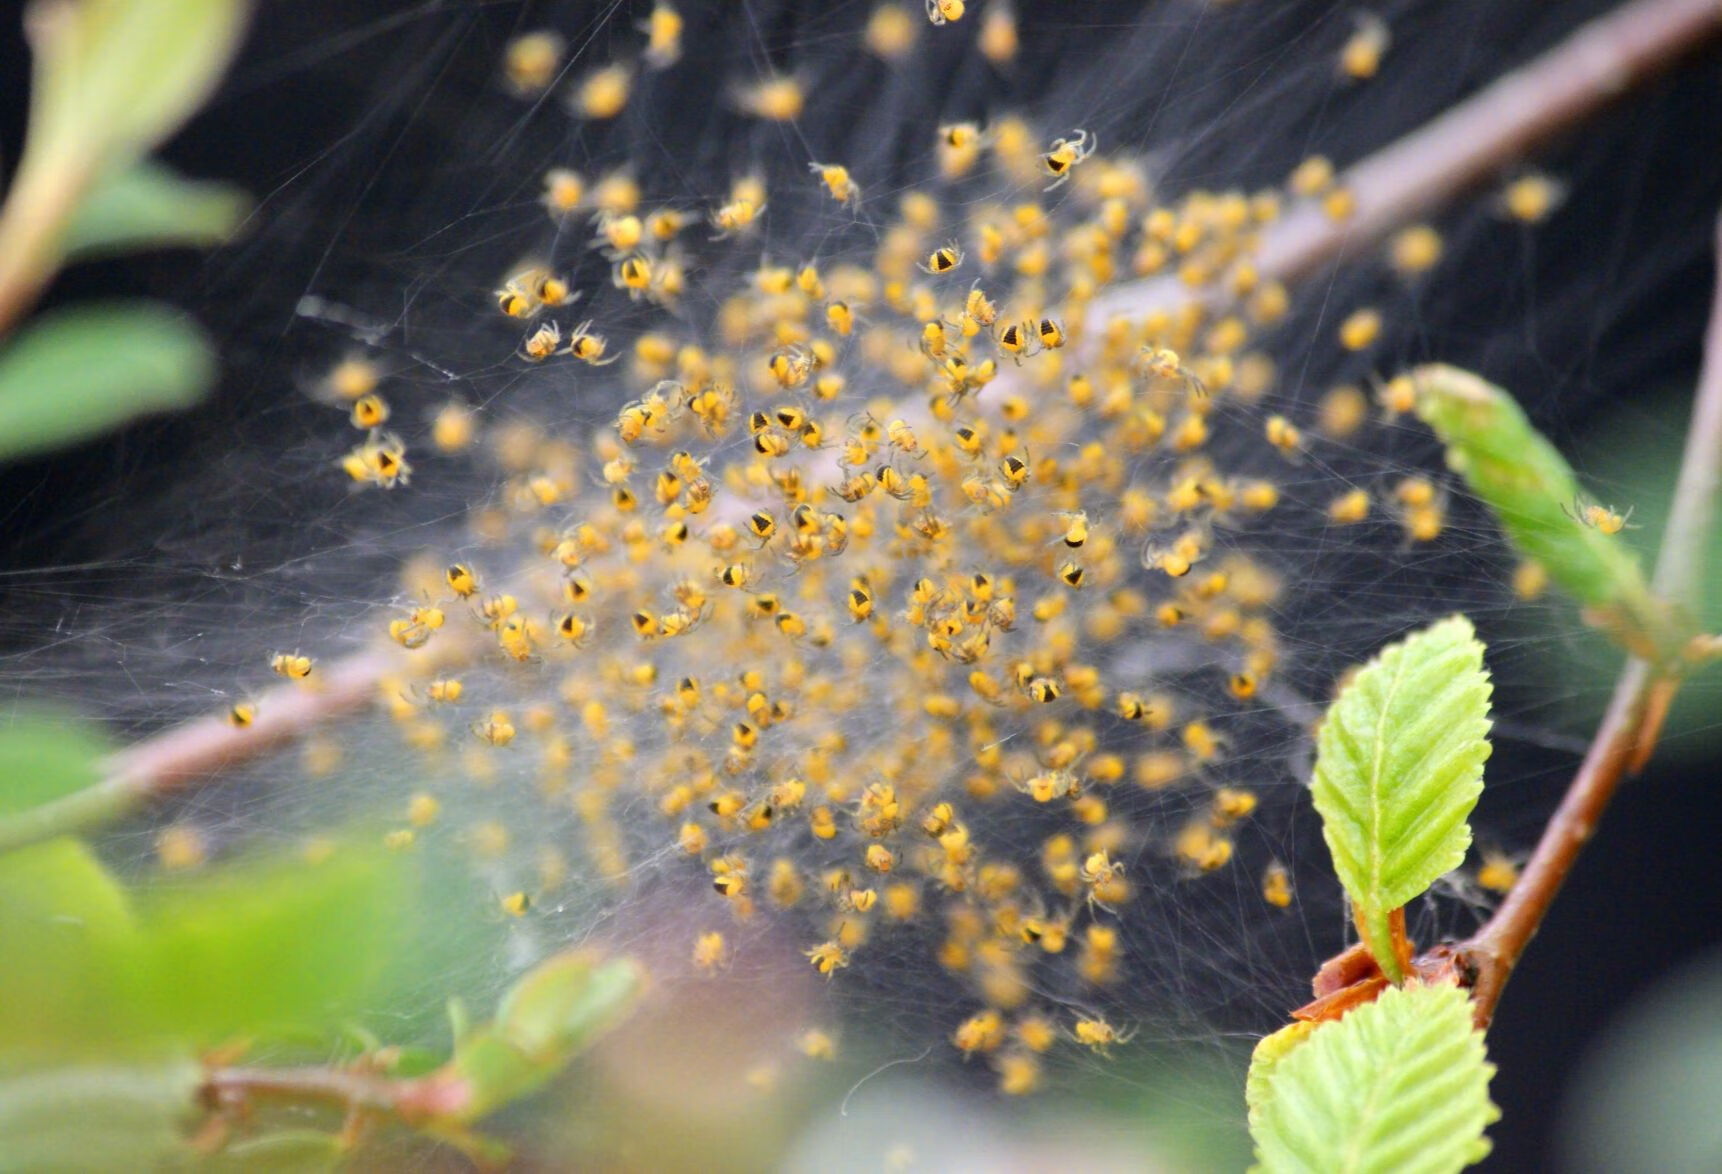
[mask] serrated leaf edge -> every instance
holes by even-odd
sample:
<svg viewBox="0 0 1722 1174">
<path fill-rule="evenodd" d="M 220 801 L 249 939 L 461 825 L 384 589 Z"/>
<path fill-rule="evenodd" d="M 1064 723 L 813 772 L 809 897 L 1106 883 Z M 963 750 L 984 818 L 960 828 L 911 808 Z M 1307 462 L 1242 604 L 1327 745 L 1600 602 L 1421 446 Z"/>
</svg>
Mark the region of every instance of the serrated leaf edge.
<svg viewBox="0 0 1722 1174">
<path fill-rule="evenodd" d="M 1323 723 L 1311 788 L 1337 875 L 1358 907 L 1372 951 L 1390 976 L 1398 976 L 1387 942 L 1375 940 L 1387 914 L 1418 896 L 1439 876 L 1462 863 L 1471 839 L 1467 820 L 1482 789 L 1482 765 L 1488 756 L 1490 679 L 1482 660 L 1484 650 L 1466 617 L 1457 614 L 1382 649 L 1331 705 Z M 1389 730 L 1395 708 L 1409 672 L 1419 679 L 1446 673 L 1451 676 L 1412 717 L 1410 729 Z M 1412 815 L 1395 829 L 1383 828 L 1384 818 L 1396 807 Z M 1392 833 L 1393 845 L 1381 842 Z"/>
<path fill-rule="evenodd" d="M 1500 1114 L 1488 1097 L 1487 1085 L 1495 1070 L 1485 1057 L 1481 1033 L 1472 1025 L 1468 997 L 1455 986 L 1414 984 L 1384 991 L 1381 998 L 1313 1031 L 1308 1038 L 1277 1057 L 1260 1081 L 1250 1124 L 1256 1143 L 1256 1170 L 1271 1174 L 1304 1170 L 1356 1174 L 1392 1171 L 1396 1174 L 1450 1174 L 1483 1158 L 1491 1147 L 1483 1132 Z M 1357 1116 L 1360 1132 L 1343 1150 L 1321 1147 L 1347 1140 L 1321 1136 L 1307 1128 L 1340 1123 L 1357 1107 L 1359 1088 L 1366 1111 Z M 1380 1107 L 1380 1096 L 1405 1090 L 1409 1081 L 1415 1097 L 1407 1095 L 1384 1145 L 1381 1127 L 1388 1113 Z M 1480 1079 L 1480 1104 L 1461 1104 L 1468 1086 Z M 1353 1072 L 1347 1067 L 1367 1066 L 1369 1071 Z M 1429 1152 L 1445 1140 L 1440 1153 Z M 1386 1055 L 1370 1054 L 1372 1046 Z"/>
</svg>

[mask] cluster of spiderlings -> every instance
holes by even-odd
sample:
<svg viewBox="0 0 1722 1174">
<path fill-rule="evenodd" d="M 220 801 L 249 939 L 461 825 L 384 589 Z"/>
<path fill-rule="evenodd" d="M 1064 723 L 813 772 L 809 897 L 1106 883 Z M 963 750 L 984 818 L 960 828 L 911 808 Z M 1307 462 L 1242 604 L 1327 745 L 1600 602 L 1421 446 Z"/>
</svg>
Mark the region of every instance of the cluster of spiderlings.
<svg viewBox="0 0 1722 1174">
<path fill-rule="evenodd" d="M 1132 955 L 1128 918 L 1146 889 L 1246 868 L 1264 913 L 1293 904 L 1291 872 L 1271 855 L 1237 849 L 1267 786 L 1297 783 L 1285 746 L 1300 745 L 1319 706 L 1279 680 L 1287 650 L 1276 607 L 1297 562 L 1267 536 L 1388 522 L 1384 545 L 1434 543 L 1447 527 L 1440 475 L 1412 470 L 1360 484 L 1309 467 L 1326 446 L 1354 453 L 1410 406 L 1406 380 L 1337 386 L 1301 415 L 1277 403 L 1273 329 L 1292 309 L 1292 292 L 1256 269 L 1258 243 L 1289 200 L 1312 200 L 1339 221 L 1352 210 L 1326 159 L 1310 158 L 1278 190 L 1193 190 L 1162 200 L 1141 158 L 1106 153 L 1091 132 L 1009 118 L 931 127 L 936 175 L 885 200 L 843 162 L 806 160 L 805 185 L 869 223 L 871 242 L 818 256 L 754 260 L 774 192 L 747 173 L 699 209 L 655 200 L 623 168 L 592 177 L 566 166 L 545 173 L 542 202 L 561 240 L 588 235 L 616 293 L 576 289 L 558 266 L 532 262 L 504 275 L 493 301 L 520 332 L 511 357 L 543 395 L 627 399 L 603 428 L 567 430 L 449 402 L 411 443 L 497 467 L 499 490 L 470 517 L 473 542 L 407 568 L 401 607 L 375 626 L 403 657 L 380 691 L 408 752 L 477 780 L 533 776 L 545 810 L 573 816 L 579 832 L 502 885 L 502 911 L 523 919 L 578 866 L 619 888 L 695 876 L 704 892 L 681 950 L 700 973 L 733 965 L 747 924 L 773 917 L 792 927 L 810 969 L 839 983 L 876 952 L 915 950 L 963 993 L 943 1035 L 953 1053 L 989 1060 L 1005 1093 L 1032 1092 L 1052 1048 L 1107 1050 L 1134 1033 L 1093 1010 L 1123 983 L 1151 984 L 1150 960 Z M 337 463 L 363 490 L 408 488 L 409 443 L 393 432 L 377 366 L 352 358 L 322 383 L 366 438 Z M 629 100 L 631 67 L 611 64 L 572 81 L 566 101 L 575 118 L 613 118 Z M 516 92 L 536 95 L 560 75 L 560 38 L 540 33 L 510 46 L 505 73 Z M 1185 295 L 1100 321 L 1095 299 L 1122 281 L 1161 276 Z M 810 100 L 791 78 L 773 78 L 737 98 L 758 119 L 792 121 Z M 1441 238 L 1421 225 L 1390 242 L 1390 263 L 1410 279 L 1437 263 Z M 415 789 L 387 842 L 403 850 L 438 820 L 444 801 Z M 646 29 L 648 68 L 676 65 L 680 21 L 661 4 Z M 1381 315 L 1364 306 L 1337 325 L 1337 346 L 1366 357 L 1382 332 Z M 693 271 L 726 272 L 730 286 L 702 285 L 710 320 L 691 328 L 683 303 Z M 1365 27 L 1344 69 L 1366 77 L 1386 35 Z M 504 857 L 510 832 L 491 820 L 471 833 L 481 859 Z M 875 51 L 911 34 L 880 17 L 863 34 Z M 310 683 L 310 658 L 279 653 L 274 671 Z M 943 203 L 939 193 L 958 183 L 1007 196 Z M 963 5 L 927 4 L 935 25 L 961 17 Z M 591 315 L 558 314 L 584 296 Z"/>
</svg>

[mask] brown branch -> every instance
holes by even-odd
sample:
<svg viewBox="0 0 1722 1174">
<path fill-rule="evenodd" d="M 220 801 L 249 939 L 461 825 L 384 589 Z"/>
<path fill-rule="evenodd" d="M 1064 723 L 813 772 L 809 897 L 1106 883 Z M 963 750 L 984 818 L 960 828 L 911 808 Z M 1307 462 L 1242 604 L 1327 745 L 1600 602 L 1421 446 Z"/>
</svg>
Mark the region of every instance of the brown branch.
<svg viewBox="0 0 1722 1174">
<path fill-rule="evenodd" d="M 464 1081 L 440 1073 L 418 1079 L 398 1079 L 373 1071 L 324 1067 L 282 1068 L 216 1068 L 207 1073 L 199 1098 L 212 1109 L 247 1109 L 253 1102 L 264 1099 L 329 1103 L 351 1111 L 371 1111 L 393 1116 L 410 1125 L 459 1112 L 470 1101 L 471 1091 Z"/>
<path fill-rule="evenodd" d="M 375 1126 L 392 1121 L 462 1151 L 480 1171 L 500 1170 L 507 1163 L 508 1147 L 474 1132 L 462 1117 L 472 1107 L 474 1091 L 470 1082 L 449 1065 L 419 1078 L 397 1078 L 362 1063 L 349 1067 L 250 1068 L 210 1067 L 198 1092 L 198 1102 L 212 1114 L 199 1132 L 197 1144 L 207 1153 L 215 1153 L 228 1143 L 235 1125 L 247 1118 L 259 1102 L 275 1101 L 301 1111 L 319 1103 L 342 1111 L 345 1121 L 336 1139 L 342 1151 L 352 1154 Z"/>
<path fill-rule="evenodd" d="M 140 797 L 159 797 L 294 738 L 332 718 L 349 715 L 373 698 L 380 677 L 399 661 L 385 650 L 374 649 L 328 664 L 319 664 L 307 682 L 277 685 L 258 697 L 256 719 L 246 728 L 235 728 L 217 715 L 194 720 L 120 751 L 110 759 L 106 785 L 123 788 Z"/>
<path fill-rule="evenodd" d="M 1634 0 L 1581 27 L 1546 53 L 1499 79 L 1460 104 L 1352 166 L 1337 180 L 1355 199 L 1354 213 L 1340 222 L 1331 218 L 1313 201 L 1293 207 L 1265 233 L 1254 264 L 1264 278 L 1289 282 L 1368 248 L 1392 230 L 1434 210 L 1588 116 L 1686 54 L 1722 34 L 1722 4 L 1715 0 Z M 1090 305 L 1087 335 L 1098 336 L 1109 318 L 1220 296 L 1216 289 L 1194 294 L 1175 277 L 1155 277 L 1121 284 L 1099 294 Z"/>
<path fill-rule="evenodd" d="M 1264 273 L 1288 280 L 1372 244 L 1394 228 L 1432 210 L 1520 158 L 1537 145 L 1582 120 L 1705 41 L 1722 34 L 1722 5 L 1715 0 L 1635 0 L 1585 25 L 1543 55 L 1499 79 L 1465 101 L 1350 168 L 1338 181 L 1355 197 L 1355 212 L 1338 224 L 1313 204 L 1299 205 L 1267 237 L 1257 266 Z"/>
<path fill-rule="evenodd" d="M 64 834 L 75 833 L 124 816 L 143 804 L 215 776 L 222 770 L 300 736 L 324 723 L 354 713 L 371 699 L 381 677 L 396 660 L 385 650 L 371 650 L 319 668 L 305 684 L 285 684 L 266 691 L 257 701 L 257 714 L 250 727 L 236 728 L 217 715 L 199 718 L 142 741 L 110 757 L 102 782 L 62 798 L 0 819 L 0 853 Z"/>
<path fill-rule="evenodd" d="M 1722 477 L 1722 219 L 1718 223 L 1716 248 L 1718 269 L 1716 292 L 1707 329 L 1703 359 L 1692 417 L 1653 580 L 1655 591 L 1668 601 L 1695 611 L 1699 600 L 1699 582 L 1712 533 L 1719 481 Z"/>
<path fill-rule="evenodd" d="M 1480 1027 L 1488 1026 L 1505 985 L 1620 783 L 1640 769 L 1652 750 L 1686 663 L 1652 665 L 1635 657 L 1626 664 L 1591 747 L 1519 879 L 1487 924 L 1454 951 L 1457 967 L 1471 978 L 1475 1020 Z M 1722 224 L 1719 220 L 1717 288 L 1706 338 L 1704 359 L 1680 471 L 1654 577 L 1656 593 L 1690 608 L 1696 608 L 1698 579 L 1708 545 L 1722 460 Z"/>
<path fill-rule="evenodd" d="M 1505 985 L 1568 875 L 1576 858 L 1593 833 L 1601 815 L 1628 772 L 1640 742 L 1640 730 L 1654 677 L 1647 663 L 1634 659 L 1623 670 L 1604 718 L 1586 756 L 1519 879 L 1488 922 L 1455 952 L 1458 967 L 1471 978 L 1474 1021 L 1480 1027 L 1487 1028 Z"/>
</svg>

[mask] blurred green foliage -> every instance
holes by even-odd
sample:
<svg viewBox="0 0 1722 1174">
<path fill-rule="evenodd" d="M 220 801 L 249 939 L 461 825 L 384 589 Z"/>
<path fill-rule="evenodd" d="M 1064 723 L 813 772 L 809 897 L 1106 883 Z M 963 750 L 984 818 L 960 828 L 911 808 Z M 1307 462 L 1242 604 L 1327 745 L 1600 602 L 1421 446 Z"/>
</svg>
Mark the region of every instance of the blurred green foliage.
<svg viewBox="0 0 1722 1174">
<path fill-rule="evenodd" d="M 12 710 L 0 726 L 0 816 L 13 815 L 64 797 L 94 785 L 100 779 L 99 758 L 109 750 L 106 738 L 95 725 L 55 711 L 20 708 Z"/>
<path fill-rule="evenodd" d="M 30 455 L 95 436 L 146 413 L 189 407 L 206 396 L 215 376 L 214 352 L 202 330 L 175 311 L 155 303 L 137 302 L 70 309 L 50 314 L 29 324 L 0 354 L 0 460 Z"/>
<path fill-rule="evenodd" d="M 200 105 L 224 75 L 251 11 L 248 0 L 33 0 L 23 18 L 33 56 L 31 106 L 22 157 L 0 212 L 0 337 L 11 333 L 0 353 L 0 461 L 33 455 L 93 437 L 141 415 L 191 406 L 209 393 L 217 371 L 214 351 L 204 333 L 164 306 L 147 303 L 68 311 L 22 327 L 21 318 L 65 261 L 165 245 L 207 246 L 229 238 L 247 209 L 245 197 L 224 185 L 193 183 L 144 158 Z"/>
<path fill-rule="evenodd" d="M 111 1169 L 113 1154 L 143 1160 L 186 1155 L 204 1057 L 219 1049 L 264 1057 L 309 1057 L 329 1071 L 387 1053 L 387 1087 L 399 1090 L 402 1120 L 477 1154 L 501 1153 L 468 1131 L 473 1122 L 543 1086 L 630 1007 L 642 980 L 633 962 L 560 954 L 531 969 L 503 996 L 494 1022 L 458 1029 L 451 1056 L 417 1047 L 396 1050 L 355 1025 L 370 1019 L 429 1038 L 428 1019 L 455 955 L 470 951 L 496 956 L 496 926 L 448 920 L 428 870 L 454 862 L 423 852 L 394 852 L 372 835 L 326 840 L 314 857 L 256 848 L 211 867 L 128 886 L 85 841 L 62 835 L 0 854 L 0 1126 L 0 1136 L 30 1135 L 30 1149 L 0 1155 L 0 1168 L 24 1155 L 24 1168 Z M 97 788 L 107 747 L 93 728 L 57 715 L 19 712 L 0 734 L 0 813 L 13 819 Z M 294 1132 L 246 1137 L 226 1159 L 296 1168 L 342 1153 L 329 1138 Z"/>
<path fill-rule="evenodd" d="M 174 246 L 211 247 L 230 240 L 251 208 L 248 196 L 230 184 L 186 179 L 161 163 L 147 159 L 126 170 L 102 177 L 72 215 L 62 245 L 68 260 L 79 261 L 140 249 Z"/>
<path fill-rule="evenodd" d="M 271 1032 L 310 1031 L 331 1039 L 344 1021 L 378 1005 L 391 967 L 403 952 L 402 918 L 413 881 L 414 859 L 346 844 L 315 866 L 288 859 L 251 859 L 132 892 L 122 884 L 82 840 L 61 837 L 0 854 L 0 1068 L 7 1076 L 2 1110 L 33 1122 L 28 1131 L 48 1166 L 99 1167 L 104 1147 L 130 1135 L 139 1143 L 178 1135 L 181 1122 L 191 1113 L 200 1052 L 235 1038 L 266 1039 Z M 90 728 L 45 715 L 15 714 L 0 740 L 0 809 L 12 815 L 95 784 L 106 747 Z"/>
</svg>

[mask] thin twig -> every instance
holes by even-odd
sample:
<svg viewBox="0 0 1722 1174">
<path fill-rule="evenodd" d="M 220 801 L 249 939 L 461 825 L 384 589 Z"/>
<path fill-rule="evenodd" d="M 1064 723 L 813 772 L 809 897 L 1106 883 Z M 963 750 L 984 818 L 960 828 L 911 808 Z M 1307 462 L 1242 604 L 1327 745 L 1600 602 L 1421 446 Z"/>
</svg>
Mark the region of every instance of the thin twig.
<svg viewBox="0 0 1722 1174">
<path fill-rule="evenodd" d="M 1479 1027 L 1488 1027 L 1504 987 L 1620 783 L 1628 773 L 1654 676 L 1647 663 L 1633 658 L 1626 664 L 1592 745 L 1521 875 L 1489 921 L 1454 953 L 1461 971 L 1471 972 L 1473 1018 Z"/>
<path fill-rule="evenodd" d="M 1700 578 L 1712 532 L 1719 482 L 1722 478 L 1722 219 L 1717 230 L 1717 289 L 1708 323 L 1704 354 L 1694 408 L 1653 581 L 1655 590 L 1662 598 L 1692 610 L 1698 606 Z"/>
<path fill-rule="evenodd" d="M 319 667 L 308 683 L 282 685 L 265 692 L 257 701 L 257 713 L 252 725 L 239 729 L 215 715 L 193 720 L 138 743 L 110 757 L 102 782 L 64 798 L 0 819 L 0 853 L 63 834 L 71 834 L 120 818 L 147 801 L 159 799 L 302 735 L 330 720 L 357 712 L 375 693 L 378 683 L 395 659 L 385 650 L 372 650 Z"/>
<path fill-rule="evenodd" d="M 1262 277 L 1288 283 L 1365 250 L 1394 229 L 1436 209 L 1590 115 L 1709 40 L 1722 35 L 1722 4 L 1715 0 L 1634 0 L 1578 29 L 1553 48 L 1345 171 L 1337 181 L 1355 199 L 1352 215 L 1335 221 L 1314 201 L 1291 207 L 1265 234 L 1253 261 Z M 1173 275 L 1123 283 L 1099 293 L 1089 306 L 1087 337 L 1098 338 L 1107 320 L 1199 300 L 1219 300 L 1219 290 L 1193 292 Z"/>
<path fill-rule="evenodd" d="M 372 698 L 381 676 L 400 662 L 386 650 L 374 649 L 328 664 L 318 664 L 315 675 L 302 683 L 283 684 L 267 691 L 258 700 L 255 720 L 249 727 L 237 728 L 216 716 L 193 721 L 119 752 L 110 761 L 108 783 L 141 795 L 160 795 L 298 736 L 330 718 L 350 714 Z"/>
<path fill-rule="evenodd" d="M 502 1169 L 509 1159 L 508 1147 L 473 1131 L 463 1117 L 472 1109 L 474 1089 L 470 1081 L 449 1065 L 418 1078 L 400 1078 L 360 1066 L 344 1068 L 324 1067 L 276 1068 L 211 1067 L 198 1093 L 200 1102 L 213 1113 L 201 1135 L 213 1154 L 226 1142 L 235 1119 L 244 1119 L 259 1102 L 280 1101 L 301 1112 L 310 1105 L 324 1104 L 344 1111 L 345 1123 L 337 1139 L 340 1148 L 351 1155 L 374 1126 L 391 1120 L 458 1149 L 482 1172 Z"/>
<path fill-rule="evenodd" d="M 1679 663 L 1655 666 L 1636 658 L 1626 663 L 1593 743 L 1519 879 L 1490 920 L 1454 953 L 1461 969 L 1471 971 L 1474 1019 L 1481 1028 L 1489 1024 L 1503 989 L 1619 785 L 1638 770 L 1648 757 L 1685 666 Z M 1704 359 L 1680 471 L 1654 577 L 1656 593 L 1696 610 L 1699 573 L 1707 550 L 1722 459 L 1722 221 L 1718 222 L 1717 287 L 1706 339 Z"/>
<path fill-rule="evenodd" d="M 420 1079 L 398 1079 L 379 1072 L 325 1067 L 295 1068 L 216 1068 L 207 1073 L 200 1095 L 211 1107 L 242 1106 L 260 1099 L 282 1099 L 297 1102 L 328 1102 L 350 1110 L 371 1110 L 393 1115 L 410 1124 L 460 1111 L 470 1099 L 470 1090 L 464 1082 L 440 1073 Z"/>
</svg>

